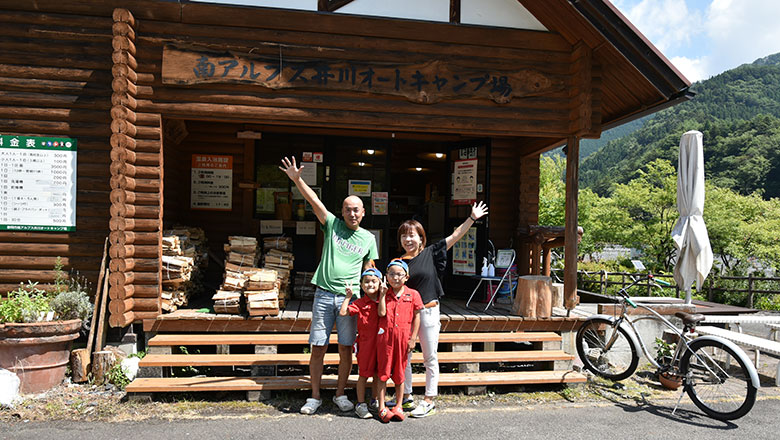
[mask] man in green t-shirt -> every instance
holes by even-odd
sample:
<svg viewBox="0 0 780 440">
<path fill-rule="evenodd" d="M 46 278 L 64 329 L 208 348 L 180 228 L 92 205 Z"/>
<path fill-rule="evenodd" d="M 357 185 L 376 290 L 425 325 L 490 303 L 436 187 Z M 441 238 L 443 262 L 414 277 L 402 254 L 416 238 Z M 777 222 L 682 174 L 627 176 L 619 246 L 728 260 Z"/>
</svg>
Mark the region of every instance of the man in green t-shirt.
<svg viewBox="0 0 780 440">
<path fill-rule="evenodd" d="M 326 209 L 323 203 L 301 177 L 302 165 L 297 168 L 295 158 L 284 157 L 280 169 L 291 179 L 303 196 L 311 205 L 324 233 L 322 257 L 312 281 L 317 287 L 312 307 L 312 319 L 309 340 L 311 346 L 310 367 L 312 395 L 299 411 L 303 414 L 314 414 L 321 404 L 320 388 L 324 359 L 331 331 L 335 322 L 337 329 L 340 359 L 337 390 L 333 400 L 341 411 L 350 411 L 355 407 L 343 392 L 352 366 L 352 349 L 356 336 L 356 316 L 339 316 L 340 309 L 345 297 L 346 286 L 359 286 L 360 275 L 365 268 L 374 267 L 373 260 L 378 257 L 374 235 L 359 226 L 365 212 L 362 200 L 356 196 L 349 196 L 342 202 L 342 220 L 338 219 Z"/>
</svg>

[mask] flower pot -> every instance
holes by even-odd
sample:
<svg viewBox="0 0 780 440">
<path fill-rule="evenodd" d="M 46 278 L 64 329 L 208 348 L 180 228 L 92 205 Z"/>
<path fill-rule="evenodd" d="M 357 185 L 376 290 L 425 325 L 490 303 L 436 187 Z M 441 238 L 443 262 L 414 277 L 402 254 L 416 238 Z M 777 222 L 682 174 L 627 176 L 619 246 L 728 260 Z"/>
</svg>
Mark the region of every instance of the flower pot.
<svg viewBox="0 0 780 440">
<path fill-rule="evenodd" d="M 47 390 L 61 383 L 64 378 L 70 355 L 70 348 L 72 341 L 78 338 L 82 320 L 75 320 L 29 323 L 12 323 L 0 324 L 0 367 L 8 370 L 17 374 L 21 381 L 20 388 L 20 393 L 35 393 Z"/>
<path fill-rule="evenodd" d="M 681 386 L 682 382 L 682 377 L 677 375 L 666 373 L 660 373 L 658 376 L 659 381 L 664 388 L 671 390 L 676 390 Z"/>
</svg>

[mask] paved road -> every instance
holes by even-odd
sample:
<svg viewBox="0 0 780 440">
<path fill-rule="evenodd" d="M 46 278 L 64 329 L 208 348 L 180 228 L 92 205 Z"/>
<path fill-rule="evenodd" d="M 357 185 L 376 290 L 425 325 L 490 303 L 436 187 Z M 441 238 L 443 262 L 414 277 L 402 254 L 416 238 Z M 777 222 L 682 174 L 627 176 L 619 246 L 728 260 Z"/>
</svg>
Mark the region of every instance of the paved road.
<svg viewBox="0 0 780 440">
<path fill-rule="evenodd" d="M 58 439 L 98 440 L 109 439 L 212 439 L 287 438 L 304 439 L 325 438 L 329 439 L 354 438 L 444 438 L 449 440 L 498 439 L 610 439 L 708 439 L 777 439 L 777 421 L 780 410 L 780 401 L 774 393 L 762 395 L 759 390 L 759 400 L 751 413 L 732 423 L 719 422 L 708 418 L 694 408 L 686 396 L 675 416 L 670 413 L 675 402 L 661 402 L 654 404 L 616 403 L 592 404 L 540 405 L 529 407 L 498 407 L 450 408 L 426 419 L 411 419 L 404 422 L 384 425 L 376 420 L 360 420 L 354 417 L 328 414 L 307 417 L 296 414 L 281 414 L 256 418 L 224 418 L 169 421 L 155 420 L 122 423 L 82 422 L 19 422 L 0 426 L 0 439 Z"/>
</svg>

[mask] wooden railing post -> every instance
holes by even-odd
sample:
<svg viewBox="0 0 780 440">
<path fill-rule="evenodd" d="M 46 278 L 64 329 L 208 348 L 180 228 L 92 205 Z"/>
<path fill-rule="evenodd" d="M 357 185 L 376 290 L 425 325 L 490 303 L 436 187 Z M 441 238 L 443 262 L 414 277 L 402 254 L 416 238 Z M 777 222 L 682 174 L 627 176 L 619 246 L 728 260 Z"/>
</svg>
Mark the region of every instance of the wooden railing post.
<svg viewBox="0 0 780 440">
<path fill-rule="evenodd" d="M 753 282 L 753 276 L 751 271 L 748 275 L 748 306 L 749 308 L 753 308 L 754 301 Z"/>
</svg>

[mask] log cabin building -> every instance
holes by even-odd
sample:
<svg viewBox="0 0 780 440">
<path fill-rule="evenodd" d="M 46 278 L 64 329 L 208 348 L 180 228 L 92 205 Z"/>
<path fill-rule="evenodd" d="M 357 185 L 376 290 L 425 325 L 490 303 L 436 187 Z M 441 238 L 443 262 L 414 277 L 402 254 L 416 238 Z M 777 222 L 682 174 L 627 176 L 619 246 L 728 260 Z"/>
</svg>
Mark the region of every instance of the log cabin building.
<svg viewBox="0 0 780 440">
<path fill-rule="evenodd" d="M 580 138 L 598 138 L 602 131 L 690 98 L 689 81 L 606 0 L 430 1 L 442 10 L 430 15 L 353 12 L 349 9 L 387 3 L 365 0 L 297 1 L 294 9 L 185 1 L 123 0 L 1 0 L 0 15 L 0 134 L 7 136 L 46 136 L 77 140 L 75 229 L 57 232 L 6 228 L 0 232 L 0 290 L 4 293 L 29 280 L 52 283 L 55 258 L 96 282 L 105 238 L 109 237 L 109 325 L 120 328 L 160 316 L 162 231 L 176 224 L 203 228 L 215 256 L 229 235 L 261 236 L 262 222 L 277 217 L 274 197 L 292 198 L 292 217 L 283 214 L 283 231 L 295 239 L 296 270 L 314 270 L 320 245 L 317 235 L 297 235 L 297 219 L 315 220 L 289 192 L 289 182 L 277 167 L 282 156 L 306 157 L 313 181 L 328 209 L 336 213 L 350 188 L 364 196 L 367 213 L 362 225 L 378 234 L 382 262 L 396 255 L 395 228 L 405 218 L 420 218 L 431 238 L 443 237 L 469 215 L 468 200 L 486 200 L 491 214 L 478 226 L 477 267 L 490 239 L 496 248 L 516 248 L 520 273 L 539 273 L 539 247 L 529 232 L 538 219 L 539 154 L 567 144 L 567 195 L 565 235 L 565 307 L 576 305 L 577 174 Z M 195 160 L 215 161 L 232 170 L 229 188 L 210 198 L 207 193 L 192 201 Z M 471 289 L 452 277 L 445 288 L 457 296 Z M 477 162 L 475 172 L 457 168 L 464 159 Z M 477 180 L 463 196 L 460 177 Z M 479 21 L 493 7 L 495 22 Z"/>
</svg>

